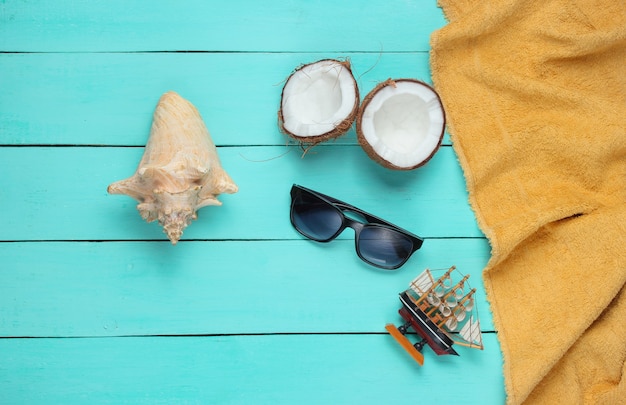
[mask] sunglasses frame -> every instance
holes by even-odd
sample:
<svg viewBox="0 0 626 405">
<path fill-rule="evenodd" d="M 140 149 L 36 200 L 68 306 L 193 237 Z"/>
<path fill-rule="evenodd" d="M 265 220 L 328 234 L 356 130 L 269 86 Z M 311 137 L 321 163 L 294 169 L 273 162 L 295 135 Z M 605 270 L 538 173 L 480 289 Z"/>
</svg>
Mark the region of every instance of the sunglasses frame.
<svg viewBox="0 0 626 405">
<path fill-rule="evenodd" d="M 338 236 L 347 228 L 352 228 L 355 232 L 355 249 L 360 259 L 369 264 L 384 269 L 393 270 L 398 268 L 405 264 L 415 251 L 419 250 L 424 242 L 422 238 L 408 231 L 352 205 L 324 194 L 293 183 L 291 190 L 290 220 L 294 228 L 302 235 L 307 238 L 318 242 L 325 243 L 332 241 Z M 386 266 L 371 262 L 363 257 L 359 249 L 359 236 L 361 231 L 366 227 L 378 227 L 395 231 L 404 235 L 409 238 L 412 243 L 411 251 L 406 258 L 396 265 L 392 266 Z M 324 239 L 314 238 L 304 233 L 299 229 L 294 220 L 294 207 L 296 199 L 302 193 L 310 194 L 326 203 L 340 214 L 342 219 L 342 223 L 340 227 L 331 237 Z M 363 217 L 368 222 L 364 223 L 351 218 L 346 215 L 344 211 L 355 213 Z"/>
</svg>

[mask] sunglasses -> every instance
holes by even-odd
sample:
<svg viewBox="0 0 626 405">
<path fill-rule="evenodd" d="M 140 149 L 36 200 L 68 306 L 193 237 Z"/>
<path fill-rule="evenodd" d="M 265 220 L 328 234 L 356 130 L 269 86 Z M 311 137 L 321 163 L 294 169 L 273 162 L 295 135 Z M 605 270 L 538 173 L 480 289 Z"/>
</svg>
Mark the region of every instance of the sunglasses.
<svg viewBox="0 0 626 405">
<path fill-rule="evenodd" d="M 368 264 L 385 269 L 396 269 L 403 265 L 417 249 L 423 245 L 423 239 L 405 230 L 351 205 L 331 197 L 295 184 L 291 188 L 291 204 L 290 219 L 293 226 L 299 233 L 308 238 L 320 242 L 328 242 L 334 239 L 348 227 L 352 228 L 355 232 L 355 245 L 358 256 Z M 345 212 L 364 218 L 364 223 L 346 216 Z"/>
</svg>

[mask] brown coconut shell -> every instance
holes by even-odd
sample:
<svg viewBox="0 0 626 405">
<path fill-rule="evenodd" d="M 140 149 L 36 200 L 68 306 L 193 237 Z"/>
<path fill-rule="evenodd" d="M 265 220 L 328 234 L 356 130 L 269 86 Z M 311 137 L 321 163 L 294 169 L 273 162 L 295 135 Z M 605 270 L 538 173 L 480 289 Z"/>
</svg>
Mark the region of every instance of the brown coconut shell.
<svg viewBox="0 0 626 405">
<path fill-rule="evenodd" d="M 389 79 L 380 83 L 369 92 L 364 99 L 359 109 L 356 120 L 356 129 L 358 142 L 370 158 L 385 167 L 394 170 L 413 170 L 426 164 L 434 155 L 437 152 L 441 145 L 445 131 L 446 120 L 445 113 L 440 97 L 433 87 L 419 80 L 410 78 L 394 79 Z M 388 86 L 396 87 L 399 82 L 411 82 L 419 84 L 429 88 L 437 97 L 441 106 L 443 117 L 443 123 L 441 132 L 437 146 L 428 157 L 412 167 L 400 167 L 378 155 L 374 149 L 367 141 L 362 131 L 361 125 L 364 112 L 371 101 L 379 91 Z"/>
<path fill-rule="evenodd" d="M 310 147 L 329 140 L 338 138 L 348 132 L 356 119 L 358 114 L 360 98 L 358 86 L 351 69 L 351 64 L 349 59 L 341 60 L 327 58 L 299 66 L 289 75 L 281 92 L 280 106 L 278 112 L 278 125 L 281 132 L 293 139 L 297 140 L 300 144 Z M 314 136 L 300 136 L 286 129 L 284 123 L 283 108 L 282 110 L 285 87 L 294 74 L 300 70 L 312 65 L 326 61 L 340 64 L 349 72 L 354 82 L 355 92 L 355 102 L 351 113 L 332 130 L 322 134 Z"/>
</svg>

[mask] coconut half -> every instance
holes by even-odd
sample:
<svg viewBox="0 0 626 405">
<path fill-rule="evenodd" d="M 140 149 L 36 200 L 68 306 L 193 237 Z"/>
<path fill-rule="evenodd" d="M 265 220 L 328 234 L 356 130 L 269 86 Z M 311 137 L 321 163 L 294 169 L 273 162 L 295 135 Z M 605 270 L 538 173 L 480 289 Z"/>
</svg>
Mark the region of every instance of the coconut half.
<svg viewBox="0 0 626 405">
<path fill-rule="evenodd" d="M 357 115 L 360 98 L 357 84 L 351 70 L 349 61 L 340 61 L 332 59 L 326 59 L 302 66 L 292 73 L 287 80 L 282 92 L 279 114 L 279 125 L 282 132 L 303 143 L 314 144 L 343 135 L 350 129 Z"/>
<path fill-rule="evenodd" d="M 442 141 L 445 127 L 445 114 L 440 98 L 432 87 L 416 79 L 402 79 L 394 80 L 390 79 L 377 85 L 364 99 L 357 116 L 357 136 L 360 144 L 371 158 L 387 168 L 399 170 L 410 170 L 424 165 L 437 151 Z"/>
</svg>

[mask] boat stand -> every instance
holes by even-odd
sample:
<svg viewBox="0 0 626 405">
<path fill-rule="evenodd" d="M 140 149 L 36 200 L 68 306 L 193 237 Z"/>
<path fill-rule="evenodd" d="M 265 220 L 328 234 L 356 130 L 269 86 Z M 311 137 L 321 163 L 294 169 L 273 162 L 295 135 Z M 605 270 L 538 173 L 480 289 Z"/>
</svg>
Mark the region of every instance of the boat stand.
<svg viewBox="0 0 626 405">
<path fill-rule="evenodd" d="M 408 329 L 411 325 L 410 322 L 408 322 L 398 328 L 393 324 L 387 324 L 385 328 L 388 332 L 411 356 L 421 367 L 424 362 L 424 358 L 421 352 L 423 348 L 426 343 L 426 339 L 421 339 L 418 343 L 412 344 L 405 336 Z"/>
</svg>

